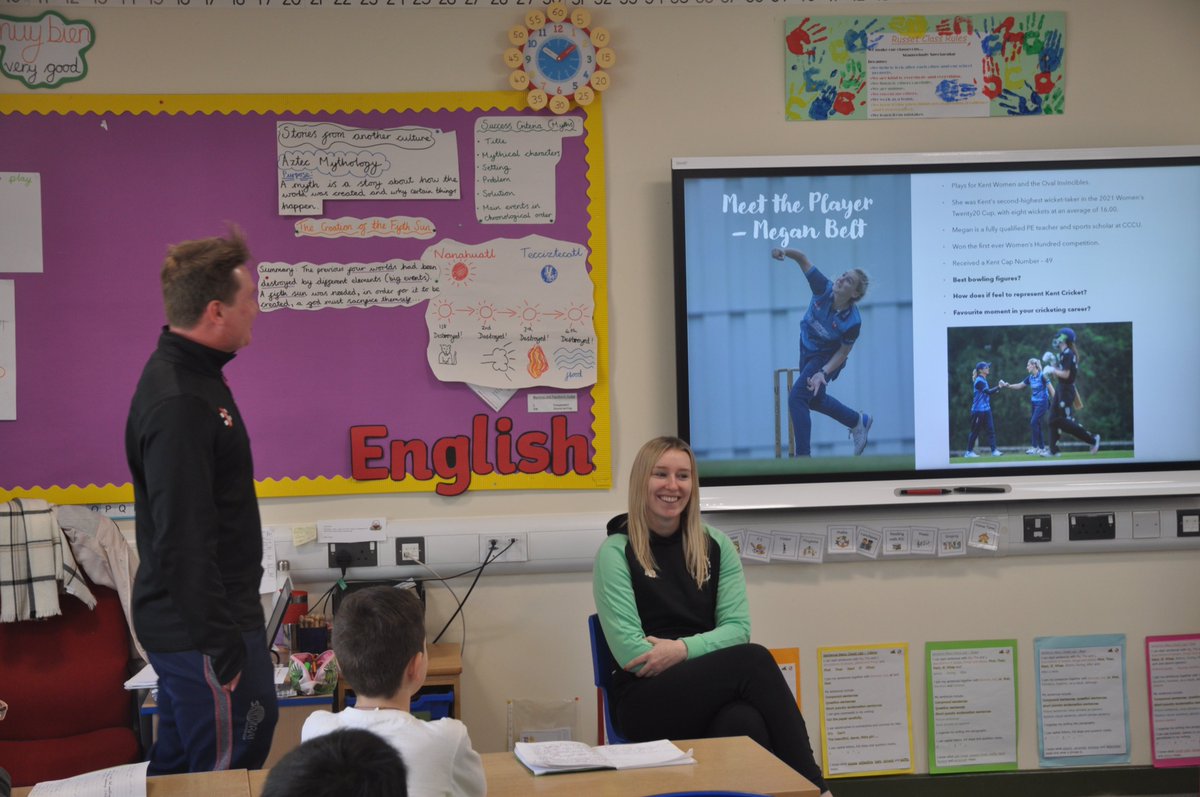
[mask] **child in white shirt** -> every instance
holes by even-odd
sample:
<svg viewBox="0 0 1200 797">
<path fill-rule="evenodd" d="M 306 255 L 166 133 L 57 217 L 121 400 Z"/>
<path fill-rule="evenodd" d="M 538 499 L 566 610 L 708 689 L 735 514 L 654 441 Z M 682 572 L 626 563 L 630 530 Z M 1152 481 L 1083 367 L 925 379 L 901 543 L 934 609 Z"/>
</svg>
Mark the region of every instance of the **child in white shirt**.
<svg viewBox="0 0 1200 797">
<path fill-rule="evenodd" d="M 302 742 L 342 728 L 359 728 L 373 732 L 391 743 L 399 752 L 406 766 L 409 797 L 481 797 L 487 793 L 481 758 L 473 748 L 465 725 L 457 719 L 420 720 L 410 713 L 411 699 L 425 681 L 428 666 L 423 606 L 412 590 L 387 587 L 372 587 L 350 593 L 340 604 L 333 622 L 333 648 L 341 674 L 356 694 L 356 704 L 339 712 L 318 711 L 309 716 L 302 729 Z"/>
</svg>

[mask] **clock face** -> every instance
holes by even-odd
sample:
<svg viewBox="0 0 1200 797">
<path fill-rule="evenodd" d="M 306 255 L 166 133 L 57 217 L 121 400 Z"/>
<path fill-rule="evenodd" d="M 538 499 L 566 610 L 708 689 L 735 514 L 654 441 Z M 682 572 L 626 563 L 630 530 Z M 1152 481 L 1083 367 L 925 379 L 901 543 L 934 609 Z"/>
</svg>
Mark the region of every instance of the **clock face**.
<svg viewBox="0 0 1200 797">
<path fill-rule="evenodd" d="M 555 22 L 550 21 L 541 28 L 530 33 L 524 48 L 524 66 L 531 86 L 540 89 L 550 96 L 560 95 L 569 96 L 587 84 L 596 69 L 596 51 L 587 32 L 566 21 Z"/>
</svg>

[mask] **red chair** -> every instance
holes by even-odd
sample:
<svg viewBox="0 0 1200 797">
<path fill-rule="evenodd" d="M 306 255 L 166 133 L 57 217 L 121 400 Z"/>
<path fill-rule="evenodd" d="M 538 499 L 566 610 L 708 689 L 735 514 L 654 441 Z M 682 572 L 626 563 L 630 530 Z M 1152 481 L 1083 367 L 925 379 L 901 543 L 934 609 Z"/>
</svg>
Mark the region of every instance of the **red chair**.
<svg viewBox="0 0 1200 797">
<path fill-rule="evenodd" d="M 117 592 L 104 587 L 92 586 L 98 604 L 93 611 L 72 596 L 60 595 L 62 614 L 49 619 L 0 624 L 0 695 L 9 705 L 6 719 L 0 723 L 0 765 L 9 771 L 14 787 L 27 786 L 141 760 L 141 750 L 133 695 L 122 687 L 129 674 L 130 638 Z"/>
</svg>

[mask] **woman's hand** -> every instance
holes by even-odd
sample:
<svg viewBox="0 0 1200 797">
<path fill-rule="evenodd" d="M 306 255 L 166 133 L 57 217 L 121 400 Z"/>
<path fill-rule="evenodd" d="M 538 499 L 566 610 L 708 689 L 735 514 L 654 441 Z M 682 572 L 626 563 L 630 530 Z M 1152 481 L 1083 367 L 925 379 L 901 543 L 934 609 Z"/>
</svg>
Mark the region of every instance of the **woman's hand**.
<svg viewBox="0 0 1200 797">
<path fill-rule="evenodd" d="M 631 660 L 625 668 L 629 672 L 641 665 L 641 669 L 635 674 L 639 677 L 651 677 L 661 673 L 670 667 L 687 659 L 688 655 L 686 644 L 680 640 L 661 639 L 651 636 L 645 638 L 654 646 L 651 650 Z"/>
<path fill-rule="evenodd" d="M 819 370 L 815 373 L 806 379 L 806 385 L 810 392 L 815 396 L 822 386 L 828 385 L 828 381 L 824 370 Z"/>
</svg>

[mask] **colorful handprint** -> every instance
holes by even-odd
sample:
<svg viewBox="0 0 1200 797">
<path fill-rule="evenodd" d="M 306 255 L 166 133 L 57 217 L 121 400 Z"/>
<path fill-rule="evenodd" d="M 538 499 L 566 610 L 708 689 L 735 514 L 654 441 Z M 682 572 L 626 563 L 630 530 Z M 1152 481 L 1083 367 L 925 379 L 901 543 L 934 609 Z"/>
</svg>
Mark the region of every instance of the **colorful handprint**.
<svg viewBox="0 0 1200 797">
<path fill-rule="evenodd" d="M 788 49 L 793 55 L 811 57 L 816 54 L 816 44 L 827 40 L 826 34 L 828 29 L 823 25 L 812 21 L 810 17 L 805 17 L 796 27 L 787 34 L 786 41 Z"/>
</svg>

